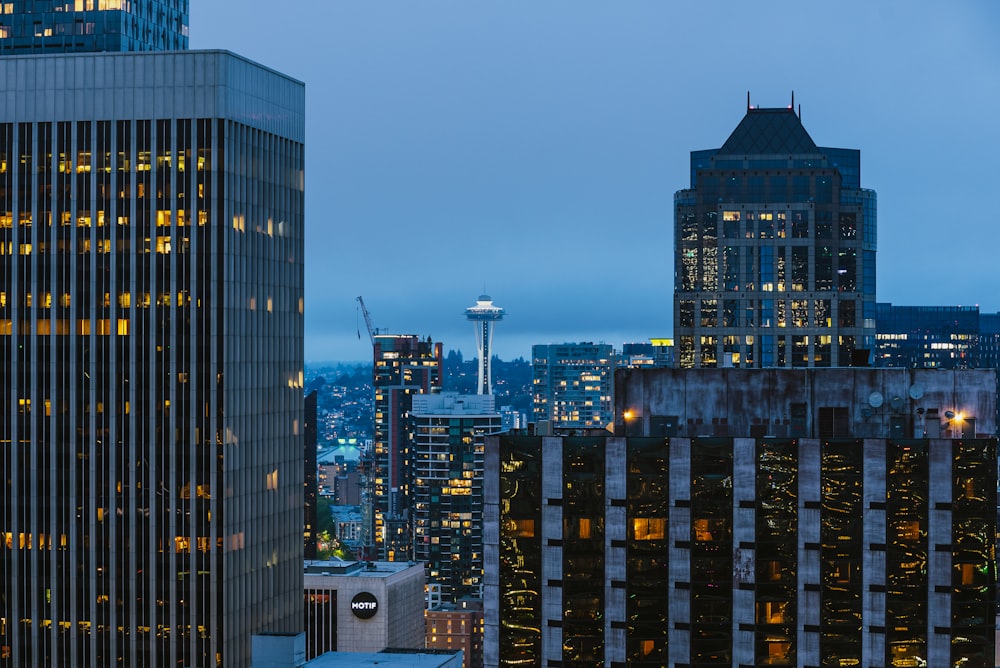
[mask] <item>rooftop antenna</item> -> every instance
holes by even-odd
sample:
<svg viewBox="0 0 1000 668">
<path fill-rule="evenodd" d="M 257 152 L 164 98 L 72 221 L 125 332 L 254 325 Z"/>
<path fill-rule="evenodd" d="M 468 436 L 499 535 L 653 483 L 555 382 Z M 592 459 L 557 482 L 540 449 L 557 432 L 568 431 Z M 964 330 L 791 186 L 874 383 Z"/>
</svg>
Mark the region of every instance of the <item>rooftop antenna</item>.
<svg viewBox="0 0 1000 668">
<path fill-rule="evenodd" d="M 801 123 L 801 104 L 799 104 L 798 107 L 798 116 Z"/>
<path fill-rule="evenodd" d="M 750 92 L 748 89 L 747 94 L 747 108 L 748 112 L 751 108 L 750 99 Z"/>
<path fill-rule="evenodd" d="M 790 109 L 794 109 L 795 107 L 794 90 L 792 90 L 791 93 L 791 102 Z"/>
</svg>

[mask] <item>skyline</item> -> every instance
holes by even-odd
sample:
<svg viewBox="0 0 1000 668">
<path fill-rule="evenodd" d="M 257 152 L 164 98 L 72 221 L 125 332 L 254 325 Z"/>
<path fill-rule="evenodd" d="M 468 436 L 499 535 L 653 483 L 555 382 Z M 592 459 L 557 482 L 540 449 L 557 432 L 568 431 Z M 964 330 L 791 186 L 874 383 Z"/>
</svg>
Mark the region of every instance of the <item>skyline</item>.
<svg viewBox="0 0 1000 668">
<path fill-rule="evenodd" d="M 989 189 L 989 154 L 1000 138 L 992 113 L 1000 101 L 1000 83 L 986 75 L 1000 67 L 1000 51 L 988 32 L 1000 16 L 1000 7 L 846 3 L 815 8 L 783 1 L 760 6 L 733 5 L 726 14 L 639 1 L 624 10 L 593 2 L 513 3 L 469 6 L 453 2 L 377 4 L 310 3 L 309 11 L 283 14 L 253 0 L 236 16 L 221 7 L 195 3 L 191 15 L 191 47 L 229 49 L 302 80 L 307 85 L 306 180 L 306 360 L 370 360 L 370 345 L 354 299 L 363 294 L 377 328 L 428 336 L 472 358 L 476 339 L 462 312 L 485 290 L 508 314 L 497 330 L 494 349 L 501 358 L 530 357 L 530 344 L 593 341 L 613 344 L 671 335 L 673 193 L 688 186 L 689 152 L 721 146 L 745 113 L 747 89 L 755 106 L 786 107 L 793 91 L 806 129 L 819 145 L 861 149 L 862 183 L 879 193 L 878 301 L 904 305 L 979 305 L 983 312 L 1000 311 L 992 258 L 998 235 L 978 202 Z"/>
</svg>

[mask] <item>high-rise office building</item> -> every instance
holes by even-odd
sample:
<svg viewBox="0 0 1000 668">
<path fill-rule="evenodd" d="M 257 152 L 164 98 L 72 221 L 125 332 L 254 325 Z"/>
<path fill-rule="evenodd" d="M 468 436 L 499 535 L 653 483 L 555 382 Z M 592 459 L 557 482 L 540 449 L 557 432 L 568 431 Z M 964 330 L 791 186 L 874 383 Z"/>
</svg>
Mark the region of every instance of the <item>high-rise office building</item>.
<svg viewBox="0 0 1000 668">
<path fill-rule="evenodd" d="M 496 322 L 502 319 L 505 314 L 505 309 L 493 305 L 490 295 L 479 295 L 476 305 L 465 309 L 465 317 L 475 326 L 477 350 L 479 358 L 477 368 L 477 394 L 492 394 L 491 362 L 493 330 Z"/>
<path fill-rule="evenodd" d="M 252 632 L 296 632 L 301 626 L 303 363 L 303 199 L 304 86 L 299 82 L 230 53 L 218 51 L 7 55 L 0 62 L 0 273 L 0 510 L 0 665 L 248 665 Z M 77 44 L 48 42 L 47 14 L 29 15 L 47 3 L 4 3 L 0 52 L 19 34 L 7 27 L 38 19 L 42 28 L 35 47 L 73 51 Z M 133 1 L 118 4 L 168 33 L 188 4 Z M 112 20 L 111 3 L 86 1 L 57 5 Z M 169 46 L 150 36 L 152 47 Z"/>
<path fill-rule="evenodd" d="M 746 115 L 721 148 L 691 152 L 691 188 L 675 193 L 675 229 L 674 328 L 677 364 L 681 367 L 814 367 L 851 366 L 873 349 L 875 333 L 876 192 L 861 187 L 859 150 L 817 147 L 792 108 L 756 108 L 748 106 Z"/>
<path fill-rule="evenodd" d="M 579 343 L 549 344 L 533 345 L 532 350 L 533 380 L 533 416 L 536 423 L 555 429 L 603 428 L 612 423 L 614 394 L 613 384 L 616 355 L 610 344 Z"/>
<path fill-rule="evenodd" d="M 411 559 L 413 553 L 411 478 L 412 474 L 411 443 L 408 422 L 414 394 L 440 393 L 442 382 L 442 344 L 413 335 L 382 335 L 374 335 L 374 366 L 375 418 L 373 444 L 364 457 L 365 493 L 361 503 L 366 516 L 366 543 L 372 551 L 368 556 L 390 561 L 405 561 Z"/>
<path fill-rule="evenodd" d="M 615 436 L 488 436 L 485 472 L 485 664 L 486 668 L 566 666 L 690 667 L 797 666 L 962 666 L 984 668 L 994 666 L 996 501 L 995 372 L 986 370 L 828 369 L 643 369 L 618 372 Z M 671 436 L 661 429 L 683 417 Z"/>
<path fill-rule="evenodd" d="M 502 431 L 501 416 L 494 409 L 494 397 L 490 395 L 461 395 L 454 393 L 414 396 L 411 416 L 413 476 L 414 559 L 427 565 L 429 583 L 440 585 L 441 599 L 451 602 L 465 596 L 480 596 L 482 583 L 483 515 L 483 464 L 485 436 Z"/>
<path fill-rule="evenodd" d="M 188 48 L 188 22 L 189 0 L 9 0 L 0 4 L 0 56 L 51 53 L 111 52 L 183 50 Z"/>
</svg>

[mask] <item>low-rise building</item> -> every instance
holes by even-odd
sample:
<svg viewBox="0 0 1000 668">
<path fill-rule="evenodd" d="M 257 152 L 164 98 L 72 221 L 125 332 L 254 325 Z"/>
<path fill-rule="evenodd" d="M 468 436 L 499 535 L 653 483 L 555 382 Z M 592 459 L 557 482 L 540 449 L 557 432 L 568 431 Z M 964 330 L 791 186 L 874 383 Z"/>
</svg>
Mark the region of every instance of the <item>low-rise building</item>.
<svg viewBox="0 0 1000 668">
<path fill-rule="evenodd" d="M 421 649 L 424 645 L 423 611 L 425 606 L 425 578 L 423 565 L 403 562 L 374 562 L 333 560 L 307 561 L 304 567 L 304 592 L 307 658 L 313 658 L 325 652 L 379 652 L 387 648 Z"/>
<path fill-rule="evenodd" d="M 462 649 L 464 659 L 463 668 L 483 668 L 483 600 L 466 598 L 454 603 L 442 603 L 425 611 L 425 644 L 427 648 L 446 650 Z"/>
</svg>

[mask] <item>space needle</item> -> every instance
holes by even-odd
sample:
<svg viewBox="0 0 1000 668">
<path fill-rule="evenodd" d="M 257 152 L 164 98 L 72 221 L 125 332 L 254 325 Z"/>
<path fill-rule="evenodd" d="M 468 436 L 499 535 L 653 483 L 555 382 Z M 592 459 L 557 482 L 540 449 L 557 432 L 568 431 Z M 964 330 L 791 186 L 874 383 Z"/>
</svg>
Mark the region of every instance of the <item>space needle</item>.
<svg viewBox="0 0 1000 668">
<path fill-rule="evenodd" d="M 477 339 L 477 349 L 479 357 L 477 380 L 477 394 L 492 395 L 491 370 L 491 351 L 494 323 L 502 319 L 505 314 L 505 310 L 494 305 L 489 295 L 479 295 L 475 306 L 470 307 L 465 310 L 465 316 L 475 327 Z"/>
</svg>

